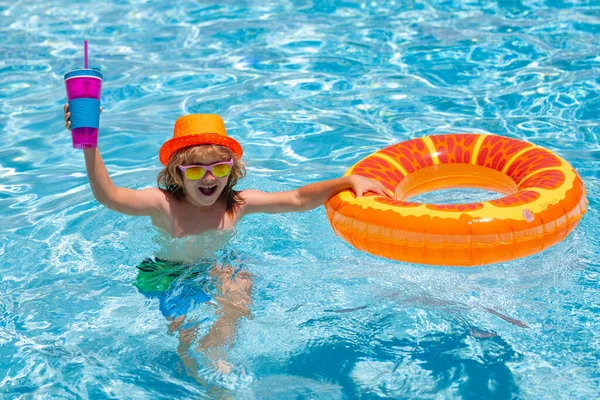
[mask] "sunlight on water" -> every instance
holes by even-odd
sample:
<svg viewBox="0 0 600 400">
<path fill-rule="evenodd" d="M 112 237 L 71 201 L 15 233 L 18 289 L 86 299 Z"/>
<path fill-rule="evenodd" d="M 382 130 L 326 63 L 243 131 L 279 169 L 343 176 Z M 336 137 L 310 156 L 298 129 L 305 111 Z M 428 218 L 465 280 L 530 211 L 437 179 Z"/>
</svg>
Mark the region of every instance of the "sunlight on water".
<svg viewBox="0 0 600 400">
<path fill-rule="evenodd" d="M 445 204 L 454 204 L 469 203 L 482 202 L 504 197 L 502 195 L 492 191 L 478 189 L 462 188 L 437 190 L 419 195 L 410 198 L 410 201 L 422 203 Z"/>
</svg>

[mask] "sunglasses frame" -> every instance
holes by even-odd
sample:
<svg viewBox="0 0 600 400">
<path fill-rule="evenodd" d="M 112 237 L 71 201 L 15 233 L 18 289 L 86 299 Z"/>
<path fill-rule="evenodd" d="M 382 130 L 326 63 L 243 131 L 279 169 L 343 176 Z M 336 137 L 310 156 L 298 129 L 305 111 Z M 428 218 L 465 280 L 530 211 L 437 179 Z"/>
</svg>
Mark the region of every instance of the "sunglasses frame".
<svg viewBox="0 0 600 400">
<path fill-rule="evenodd" d="M 233 169 L 233 157 L 230 161 L 220 162 L 215 163 L 207 165 L 187 165 L 189 166 L 179 165 L 178 167 L 183 173 L 184 178 L 190 181 L 196 181 L 201 180 L 206 177 L 206 173 L 210 172 L 215 178 L 220 179 L 228 177 L 231 173 Z M 199 167 L 206 169 L 204 173 L 200 178 L 194 180 L 187 178 L 187 169 Z M 213 174 L 212 169 L 218 165 L 226 164 L 230 166 L 230 170 L 228 174 L 222 177 L 218 177 Z"/>
</svg>

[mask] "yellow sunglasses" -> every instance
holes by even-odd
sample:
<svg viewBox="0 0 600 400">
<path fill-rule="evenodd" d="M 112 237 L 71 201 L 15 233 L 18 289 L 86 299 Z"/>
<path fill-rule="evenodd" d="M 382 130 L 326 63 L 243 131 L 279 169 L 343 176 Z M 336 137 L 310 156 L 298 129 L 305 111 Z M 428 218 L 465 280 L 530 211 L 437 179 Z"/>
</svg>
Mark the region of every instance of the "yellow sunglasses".
<svg viewBox="0 0 600 400">
<path fill-rule="evenodd" d="M 207 165 L 191 165 L 187 166 L 179 165 L 179 168 L 183 173 L 186 178 L 191 181 L 195 181 L 200 180 L 204 178 L 207 172 L 211 172 L 212 175 L 216 178 L 224 178 L 228 176 L 231 172 L 233 164 L 233 158 L 229 162 L 218 162 L 213 164 Z"/>
</svg>

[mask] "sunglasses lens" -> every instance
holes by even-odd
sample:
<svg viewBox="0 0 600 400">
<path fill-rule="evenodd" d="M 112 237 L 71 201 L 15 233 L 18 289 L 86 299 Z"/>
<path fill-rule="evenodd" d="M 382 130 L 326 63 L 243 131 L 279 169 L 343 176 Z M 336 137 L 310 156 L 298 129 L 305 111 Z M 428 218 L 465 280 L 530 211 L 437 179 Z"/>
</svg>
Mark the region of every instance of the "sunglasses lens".
<svg viewBox="0 0 600 400">
<path fill-rule="evenodd" d="M 187 179 L 195 181 L 201 179 L 205 175 L 206 169 L 202 167 L 194 167 L 186 170 L 186 175 Z"/>
<path fill-rule="evenodd" d="M 218 164 L 220 165 L 215 165 L 212 169 L 212 171 L 213 175 L 217 178 L 221 178 L 225 177 L 229 175 L 231 171 L 231 166 L 228 164 Z"/>
</svg>

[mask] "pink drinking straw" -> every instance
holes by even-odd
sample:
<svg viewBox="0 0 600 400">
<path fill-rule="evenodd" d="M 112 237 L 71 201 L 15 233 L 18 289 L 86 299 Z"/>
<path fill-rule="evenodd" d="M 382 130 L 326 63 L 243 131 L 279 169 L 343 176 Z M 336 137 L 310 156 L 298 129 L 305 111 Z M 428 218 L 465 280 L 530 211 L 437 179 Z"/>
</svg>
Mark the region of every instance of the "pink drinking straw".
<svg viewBox="0 0 600 400">
<path fill-rule="evenodd" d="M 84 68 L 87 69 L 88 67 L 88 41 L 86 40 L 84 40 Z"/>
</svg>

